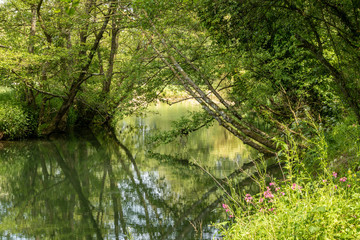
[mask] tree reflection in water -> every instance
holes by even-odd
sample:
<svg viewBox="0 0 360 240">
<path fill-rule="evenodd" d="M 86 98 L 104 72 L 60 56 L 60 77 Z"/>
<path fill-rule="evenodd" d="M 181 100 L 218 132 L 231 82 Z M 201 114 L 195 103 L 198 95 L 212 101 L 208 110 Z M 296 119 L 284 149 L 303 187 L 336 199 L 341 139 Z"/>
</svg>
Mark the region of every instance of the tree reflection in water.
<svg viewBox="0 0 360 240">
<path fill-rule="evenodd" d="M 0 184 L 1 188 L 0 203 L 1 236 L 5 238 L 66 239 L 127 239 L 131 236 L 135 239 L 194 239 L 196 234 L 202 235 L 203 239 L 212 239 L 215 230 L 209 227 L 210 223 L 220 218 L 220 212 L 212 210 L 217 206 L 215 197 L 210 194 L 201 201 L 197 201 L 212 187 L 211 179 L 199 170 L 182 164 L 162 163 L 160 172 L 159 162 L 144 155 L 135 152 L 111 136 L 104 134 L 94 135 L 89 130 L 70 137 L 58 137 L 52 140 L 41 140 L 11 143 L 6 143 L 0 153 Z M 174 188 L 175 182 L 183 188 Z M 139 164 L 146 161 L 146 166 Z"/>
</svg>

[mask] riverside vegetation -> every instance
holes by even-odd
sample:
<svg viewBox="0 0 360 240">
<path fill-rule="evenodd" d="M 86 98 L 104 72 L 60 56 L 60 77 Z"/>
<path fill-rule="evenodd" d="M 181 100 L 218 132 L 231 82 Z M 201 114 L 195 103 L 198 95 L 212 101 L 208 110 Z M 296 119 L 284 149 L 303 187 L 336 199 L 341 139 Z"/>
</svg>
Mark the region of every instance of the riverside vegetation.
<svg viewBox="0 0 360 240">
<path fill-rule="evenodd" d="M 360 235 L 360 221 L 359 217 L 360 211 L 360 184 L 359 186 L 360 176 L 358 169 L 358 159 L 349 164 L 348 159 L 333 159 L 328 155 L 330 150 L 322 128 L 317 128 L 316 137 L 310 140 L 312 146 L 307 156 L 299 156 L 295 146 L 289 148 L 282 142 L 284 149 L 280 151 L 284 164 L 283 177 L 279 179 L 270 178 L 259 166 L 260 177 L 253 180 L 258 184 L 260 192 L 254 195 L 249 194 L 244 191 L 239 192 L 232 188 L 231 195 L 227 203 L 222 206 L 230 219 L 215 225 L 224 233 L 224 239 L 358 239 Z M 347 135 L 355 137 L 347 147 L 343 147 L 341 151 L 355 149 L 354 156 L 356 160 L 359 155 L 357 140 L 359 132 L 357 126 L 351 126 L 346 131 L 353 131 Z M 294 144 L 292 137 L 288 135 L 290 141 Z M 335 132 L 340 130 L 339 125 Z M 329 163 L 334 164 L 329 167 Z"/>
<path fill-rule="evenodd" d="M 0 139 L 4 137 L 4 136 L 10 139 L 18 138 L 22 138 L 30 136 L 34 132 L 35 124 L 34 118 L 31 111 L 19 101 L 16 100 L 15 92 L 12 88 L 2 87 L 0 90 Z"/>
<path fill-rule="evenodd" d="M 263 172 L 266 168 L 259 166 L 256 181 L 261 192 L 254 196 L 247 192 L 241 193 L 235 183 L 230 183 L 229 201 L 224 206 L 231 216 L 230 220 L 216 226 L 221 228 L 225 238 L 232 239 L 261 238 L 265 239 L 314 238 L 324 239 L 339 238 L 359 238 L 359 181 L 360 60 L 360 1 L 310 0 L 300 1 L 278 0 L 274 1 L 252 0 L 239 1 L 183 0 L 168 1 L 162 0 L 112 0 L 105 2 L 94 0 L 79 1 L 5 0 L 0 5 L 0 135 L 2 139 L 17 139 L 39 136 L 47 136 L 79 126 L 107 125 L 115 131 L 117 121 L 125 116 L 140 113 L 151 103 L 175 98 L 165 94 L 184 92 L 201 105 L 203 110 L 191 113 L 174 124 L 174 130 L 162 132 L 152 137 L 149 142 L 157 144 L 174 140 L 179 135 L 185 136 L 216 121 L 223 127 L 246 144 L 256 150 L 263 159 L 275 158 L 283 170 L 282 178 L 272 179 Z"/>
</svg>

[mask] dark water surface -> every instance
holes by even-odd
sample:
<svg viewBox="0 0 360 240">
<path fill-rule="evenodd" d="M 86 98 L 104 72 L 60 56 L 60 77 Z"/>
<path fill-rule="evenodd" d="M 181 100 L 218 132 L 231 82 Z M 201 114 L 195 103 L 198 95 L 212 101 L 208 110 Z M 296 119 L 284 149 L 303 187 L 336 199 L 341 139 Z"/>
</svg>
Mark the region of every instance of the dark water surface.
<svg viewBox="0 0 360 240">
<path fill-rule="evenodd" d="M 144 143 L 147 136 L 158 130 L 170 129 L 170 121 L 178 118 L 185 114 L 187 110 L 197 110 L 197 106 L 186 103 L 169 107 L 161 104 L 151 109 L 158 114 L 150 114 L 145 117 L 134 117 L 118 122 L 118 136 L 112 136 L 102 131 L 94 133 L 89 130 L 79 130 L 68 136 L 55 136 L 48 140 L 34 140 L 15 142 L 0 142 L 0 239 L 155 239 L 216 239 L 217 232 L 210 224 L 224 218 L 224 212 L 220 209 L 216 194 L 206 194 L 214 185 L 212 178 L 198 167 L 176 162 L 172 158 L 184 159 L 202 166 L 207 169 L 216 177 L 224 177 L 243 164 L 249 157 L 250 152 L 234 137 L 216 125 L 179 139 L 172 143 L 151 149 L 154 154 L 150 156 Z"/>
</svg>

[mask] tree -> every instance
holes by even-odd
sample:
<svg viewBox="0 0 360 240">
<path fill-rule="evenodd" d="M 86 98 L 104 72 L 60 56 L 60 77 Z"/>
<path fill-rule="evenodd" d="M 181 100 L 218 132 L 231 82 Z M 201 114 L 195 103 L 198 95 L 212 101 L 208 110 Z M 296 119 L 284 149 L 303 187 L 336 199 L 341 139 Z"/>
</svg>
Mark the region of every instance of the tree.
<svg viewBox="0 0 360 240">
<path fill-rule="evenodd" d="M 211 116 L 227 129 L 243 141 L 266 155 L 274 155 L 277 150 L 273 137 L 282 135 L 283 129 L 301 135 L 299 118 L 305 117 L 307 111 L 331 124 L 331 119 L 337 118 L 339 109 L 342 105 L 339 99 L 344 99 L 359 120 L 358 101 L 358 93 L 356 75 L 358 68 L 357 63 L 352 64 L 347 59 L 357 59 L 355 29 L 358 10 L 354 2 L 343 4 L 327 1 L 312 2 L 264 1 L 248 0 L 250 1 L 198 1 L 194 2 L 180 1 L 170 4 L 158 1 L 156 6 L 166 6 L 154 13 L 155 6 L 148 4 L 141 5 L 137 11 L 137 17 L 143 20 L 145 32 L 154 50 L 191 96 L 195 98 Z M 209 51 L 200 53 L 183 49 L 182 40 L 190 33 L 195 35 L 201 33 L 217 42 L 203 40 L 203 46 L 207 46 Z M 168 15 L 188 11 L 186 16 L 192 16 L 195 20 L 187 22 L 192 28 L 177 32 L 169 30 L 170 25 L 177 29 L 185 20 L 176 21 Z M 218 53 L 228 57 L 221 57 L 222 63 L 212 61 L 212 70 L 203 66 L 199 58 Z M 221 78 L 221 71 L 225 80 L 221 81 L 230 89 L 230 94 L 225 94 L 216 87 Z M 209 92 L 215 97 L 216 101 L 209 97 Z M 192 49 L 190 42 L 186 48 Z"/>
<path fill-rule="evenodd" d="M 5 45 L 0 50 L 2 54 L 0 67 L 5 74 L 7 83 L 17 87 L 19 91 L 23 93 L 27 102 L 39 116 L 38 123 L 41 132 L 46 135 L 58 131 L 62 131 L 69 126 L 69 121 L 88 125 L 93 121 L 105 122 L 109 123 L 119 108 L 124 108 L 122 113 L 131 112 L 149 102 L 155 98 L 161 85 L 159 80 L 149 77 L 153 72 L 148 66 L 143 69 L 144 73 L 138 74 L 140 66 L 146 66 L 154 60 L 147 53 L 147 47 L 141 35 L 127 15 L 131 1 L 126 2 L 112 1 L 105 3 L 92 0 L 81 3 L 77 1 L 49 2 L 39 1 L 7 2 L 0 7 L 2 12 L 10 12 L 2 15 L 0 42 Z M 137 68 L 128 66 L 135 61 Z M 119 43 L 122 48 L 118 49 Z M 114 60 L 119 57 L 118 61 Z"/>
<path fill-rule="evenodd" d="M 358 20 L 359 4 L 355 1 L 289 1 L 285 0 L 271 1 L 248 0 L 239 2 L 227 1 L 216 2 L 204 1 L 200 13 L 203 22 L 218 41 L 224 44 L 229 44 L 240 51 L 243 57 L 249 60 L 245 65 L 246 69 L 252 72 L 262 79 L 265 75 L 269 75 L 273 78 L 276 77 L 276 70 L 281 70 L 282 80 L 274 81 L 269 77 L 265 76 L 266 79 L 272 81 L 274 85 L 281 83 L 287 92 L 307 87 L 308 96 L 302 93 L 307 105 L 313 105 L 312 109 L 330 106 L 326 103 L 321 105 L 315 103 L 321 101 L 332 101 L 324 96 L 330 92 L 341 97 L 353 111 L 360 122 L 359 107 L 359 84 L 356 76 L 359 68 L 357 58 L 358 60 Z M 302 69 L 302 79 L 297 76 L 300 72 L 296 69 Z M 272 71 L 265 66 L 277 69 Z M 295 96 L 299 98 L 299 94 L 294 93 Z M 315 91 L 320 87 L 321 91 Z"/>
</svg>

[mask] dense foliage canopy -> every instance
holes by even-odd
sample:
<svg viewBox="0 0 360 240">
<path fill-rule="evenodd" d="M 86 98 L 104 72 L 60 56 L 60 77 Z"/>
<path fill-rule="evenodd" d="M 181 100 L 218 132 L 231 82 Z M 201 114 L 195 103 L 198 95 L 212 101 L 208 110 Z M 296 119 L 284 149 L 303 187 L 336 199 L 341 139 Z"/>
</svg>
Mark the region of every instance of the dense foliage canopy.
<svg viewBox="0 0 360 240">
<path fill-rule="evenodd" d="M 61 130 L 76 122 L 83 124 L 111 122 L 116 114 L 122 115 L 136 111 L 156 99 L 161 99 L 161 93 L 166 87 L 175 86 L 179 91 L 184 90 L 201 104 L 208 115 L 244 142 L 266 155 L 273 156 L 279 150 L 273 137 L 281 137 L 286 130 L 301 137 L 308 130 L 301 122 L 309 114 L 318 122 L 329 128 L 341 120 L 343 116 L 353 117 L 360 123 L 359 96 L 359 40 L 358 1 L 313 0 L 305 1 L 290 1 L 286 0 L 266 1 L 251 0 L 241 1 L 210 1 L 206 0 L 190 1 L 181 0 L 173 1 L 119 1 L 99 2 L 95 0 L 81 1 L 6 1 L 1 5 L 0 62 L 2 84 L 16 89 L 19 96 L 34 111 L 39 133 L 46 134 Z M 172 133 L 188 133 L 208 124 L 209 116 L 189 119 L 192 123 Z"/>
</svg>

